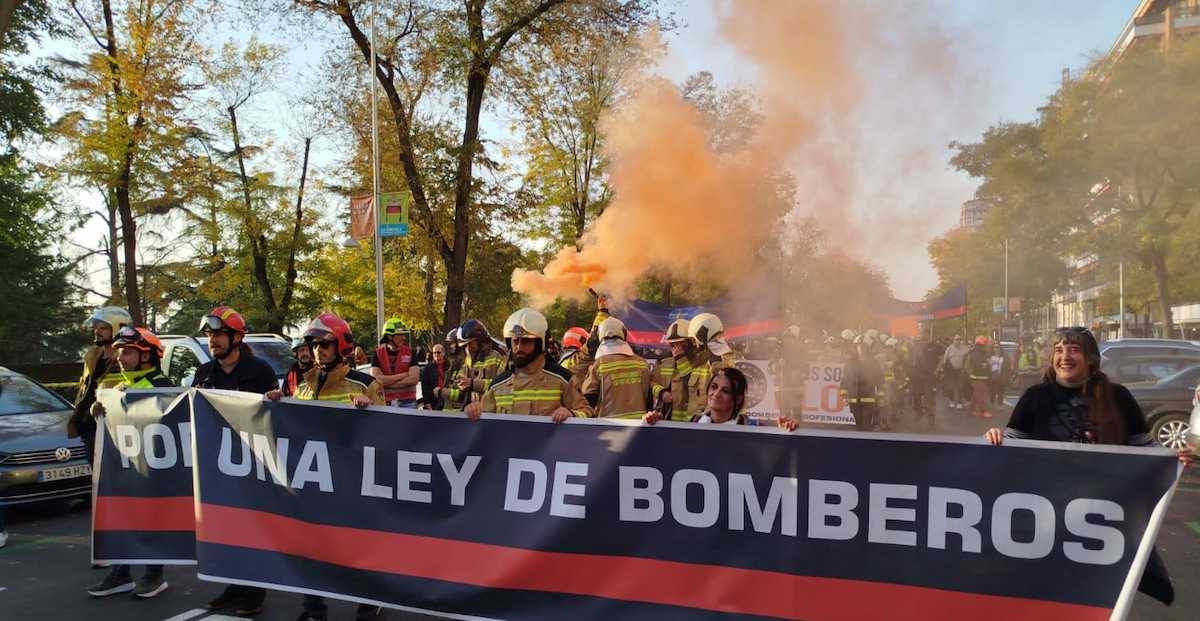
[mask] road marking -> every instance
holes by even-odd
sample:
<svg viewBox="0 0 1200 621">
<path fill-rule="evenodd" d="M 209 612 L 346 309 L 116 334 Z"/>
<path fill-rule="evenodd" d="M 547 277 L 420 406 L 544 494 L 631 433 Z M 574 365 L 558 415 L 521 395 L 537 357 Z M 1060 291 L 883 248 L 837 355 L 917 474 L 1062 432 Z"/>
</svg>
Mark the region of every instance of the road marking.
<svg viewBox="0 0 1200 621">
<path fill-rule="evenodd" d="M 202 609 L 193 609 L 186 612 L 176 615 L 165 620 L 166 621 L 186 621 L 198 617 L 207 613 L 209 611 Z"/>
<path fill-rule="evenodd" d="M 1192 530 L 1198 535 L 1200 535 L 1200 521 L 1192 521 L 1184 523 Z"/>
</svg>

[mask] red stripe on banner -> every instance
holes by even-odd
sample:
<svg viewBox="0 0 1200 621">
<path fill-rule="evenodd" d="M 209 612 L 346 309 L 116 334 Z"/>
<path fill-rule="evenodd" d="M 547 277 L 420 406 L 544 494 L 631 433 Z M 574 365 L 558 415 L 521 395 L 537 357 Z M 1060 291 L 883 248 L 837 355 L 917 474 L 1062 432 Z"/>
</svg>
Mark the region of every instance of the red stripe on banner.
<svg viewBox="0 0 1200 621">
<path fill-rule="evenodd" d="M 961 316 L 967 313 L 967 306 L 960 306 L 952 308 L 940 310 L 933 313 L 932 316 L 935 319 L 940 319 Z"/>
<path fill-rule="evenodd" d="M 192 496 L 180 497 L 138 497 L 97 495 L 95 502 L 93 528 L 97 531 L 193 531 L 195 527 L 194 501 Z"/>
<path fill-rule="evenodd" d="M 737 338 L 762 334 L 778 333 L 784 329 L 783 322 L 779 320 L 765 320 L 727 327 L 724 334 L 728 338 Z M 629 331 L 629 341 L 634 344 L 647 345 L 660 344 L 664 333 L 653 331 Z"/>
<path fill-rule="evenodd" d="M 642 558 L 552 552 L 310 523 L 260 511 L 202 504 L 197 541 L 282 553 L 356 569 L 495 588 L 585 595 L 612 599 L 808 621 L 838 621 L 886 616 L 889 620 L 912 621 L 935 619 L 1086 621 L 1109 619 L 1109 608 L 855 580 L 798 576 L 783 573 Z"/>
</svg>

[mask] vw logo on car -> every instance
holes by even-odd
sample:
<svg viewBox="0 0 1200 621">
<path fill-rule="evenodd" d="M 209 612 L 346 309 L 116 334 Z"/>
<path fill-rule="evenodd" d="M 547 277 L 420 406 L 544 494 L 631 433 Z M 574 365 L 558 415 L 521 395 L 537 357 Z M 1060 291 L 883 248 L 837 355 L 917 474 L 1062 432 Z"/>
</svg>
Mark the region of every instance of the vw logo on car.
<svg viewBox="0 0 1200 621">
<path fill-rule="evenodd" d="M 71 452 L 68 448 L 64 447 L 60 447 L 56 449 L 54 454 L 57 461 L 62 462 L 67 461 L 71 459 Z"/>
</svg>

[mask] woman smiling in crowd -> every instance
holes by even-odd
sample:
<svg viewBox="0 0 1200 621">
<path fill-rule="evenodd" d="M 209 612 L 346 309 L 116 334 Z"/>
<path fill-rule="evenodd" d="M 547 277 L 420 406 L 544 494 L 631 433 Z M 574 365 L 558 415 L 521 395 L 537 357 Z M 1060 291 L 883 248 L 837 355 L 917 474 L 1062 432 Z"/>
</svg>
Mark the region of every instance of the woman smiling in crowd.
<svg viewBox="0 0 1200 621">
<path fill-rule="evenodd" d="M 1001 445 L 1004 438 L 1143 446 L 1149 446 L 1153 442 L 1143 413 L 1133 396 L 1124 386 L 1111 382 L 1100 369 L 1101 358 L 1098 345 L 1092 334 L 1084 328 L 1074 327 L 1059 329 L 1054 337 L 1051 365 L 1044 373 L 1042 382 L 1027 389 L 1017 404 L 1005 429 L 992 428 L 984 435 L 992 445 Z M 1187 465 L 1192 461 L 1190 449 L 1179 450 L 1179 460 Z"/>
</svg>

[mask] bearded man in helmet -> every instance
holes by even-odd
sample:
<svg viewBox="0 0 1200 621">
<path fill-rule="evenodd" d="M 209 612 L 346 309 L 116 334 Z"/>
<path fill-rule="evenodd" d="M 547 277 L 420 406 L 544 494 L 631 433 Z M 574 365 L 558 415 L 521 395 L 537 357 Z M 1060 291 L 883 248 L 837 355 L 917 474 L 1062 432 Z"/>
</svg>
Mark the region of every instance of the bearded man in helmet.
<svg viewBox="0 0 1200 621">
<path fill-rule="evenodd" d="M 96 424 L 90 414 L 91 407 L 94 402 L 97 388 L 114 387 L 122 382 L 113 344 L 116 335 L 121 328 L 132 325 L 132 319 L 128 311 L 120 307 L 108 306 L 97 309 L 88 320 L 93 333 L 93 346 L 86 350 L 83 357 L 83 372 L 80 378 L 73 413 L 67 422 L 67 435 L 72 438 L 79 437 L 85 445 L 89 464 L 93 459 Z"/>
<path fill-rule="evenodd" d="M 583 394 L 595 411 L 597 417 L 639 419 L 652 407 L 663 387 L 654 382 L 649 364 L 642 358 L 634 353 L 627 341 L 628 337 L 625 325 L 616 317 L 608 317 L 597 328 L 599 342 L 595 362 L 591 367 L 583 384 Z"/>
<path fill-rule="evenodd" d="M 557 424 L 571 417 L 589 417 L 593 411 L 580 392 L 570 384 L 570 372 L 548 359 L 545 349 L 545 337 L 549 327 L 545 318 L 539 311 L 523 307 L 508 317 L 504 327 L 504 335 L 510 354 L 511 368 L 493 378 L 481 399 L 466 406 L 465 411 L 470 420 L 477 420 L 485 412 L 507 414 L 549 416 Z"/>
<path fill-rule="evenodd" d="M 315 365 L 311 349 L 301 336 L 292 340 L 291 347 L 295 361 L 285 375 L 281 388 L 284 396 L 293 396 L 306 373 Z"/>
<path fill-rule="evenodd" d="M 200 320 L 198 331 L 206 336 L 212 360 L 201 365 L 194 374 L 192 384 L 195 388 L 218 389 L 263 394 L 279 387 L 273 368 L 265 361 L 255 356 L 252 349 L 243 341 L 247 330 L 247 323 L 238 311 L 226 306 L 220 306 L 213 309 Z M 206 608 L 210 610 L 229 610 L 238 616 L 251 616 L 261 612 L 266 595 L 266 589 L 240 585 L 229 585 L 218 596 L 207 603 Z M 285 389 L 295 389 L 285 381 Z"/>
<path fill-rule="evenodd" d="M 565 332 L 562 338 L 563 353 L 558 364 L 572 373 L 572 385 L 577 389 L 582 389 L 582 385 L 593 363 L 593 359 L 587 348 L 587 343 L 590 338 L 590 334 L 586 329 L 579 327 L 572 327 Z"/>
<path fill-rule="evenodd" d="M 115 388 L 149 389 L 174 386 L 173 382 L 162 373 L 161 366 L 163 347 L 161 340 L 148 329 L 125 326 L 119 330 L 112 344 L 120 370 L 121 381 Z M 168 587 L 162 565 L 148 565 L 141 580 L 135 583 L 132 577 L 132 568 L 128 565 L 114 565 L 107 576 L 99 583 L 88 588 L 87 593 L 94 597 L 103 597 L 132 591 L 136 597 L 146 599 L 155 597 Z M 94 402 L 91 407 L 92 416 L 98 416 L 104 414 L 104 407 L 98 402 Z"/>
<path fill-rule="evenodd" d="M 385 322 L 379 346 L 373 354 L 370 360 L 371 367 L 370 372 L 384 387 L 384 397 L 387 404 L 399 407 L 416 408 L 416 386 L 420 380 L 419 374 L 420 370 L 413 357 L 413 351 L 406 341 L 410 332 L 399 318 L 391 318 Z"/>
<path fill-rule="evenodd" d="M 459 376 L 455 384 L 455 390 L 450 391 L 450 399 L 464 404 L 476 401 L 489 389 L 492 380 L 505 368 L 505 355 L 492 339 L 485 325 L 477 319 L 469 319 L 460 326 L 457 334 L 460 346 L 465 354 L 465 359 Z"/>
<path fill-rule="evenodd" d="M 719 317 L 711 313 L 700 313 L 688 321 L 688 335 L 695 349 L 695 356 L 691 360 L 692 368 L 685 385 L 687 421 L 702 413 L 707 403 L 708 384 L 716 370 L 734 365 L 737 359 L 736 355 L 725 340 L 723 325 Z"/>
<path fill-rule="evenodd" d="M 356 370 L 352 367 L 354 352 L 353 336 L 349 324 L 332 313 L 323 313 L 309 323 L 302 335 L 313 355 L 314 365 L 304 376 L 293 397 L 302 400 L 317 400 L 350 403 L 359 408 L 364 408 L 370 405 L 384 405 L 382 384 L 371 376 Z M 283 396 L 282 390 L 276 389 L 265 394 L 269 400 L 277 400 Z"/>
</svg>

